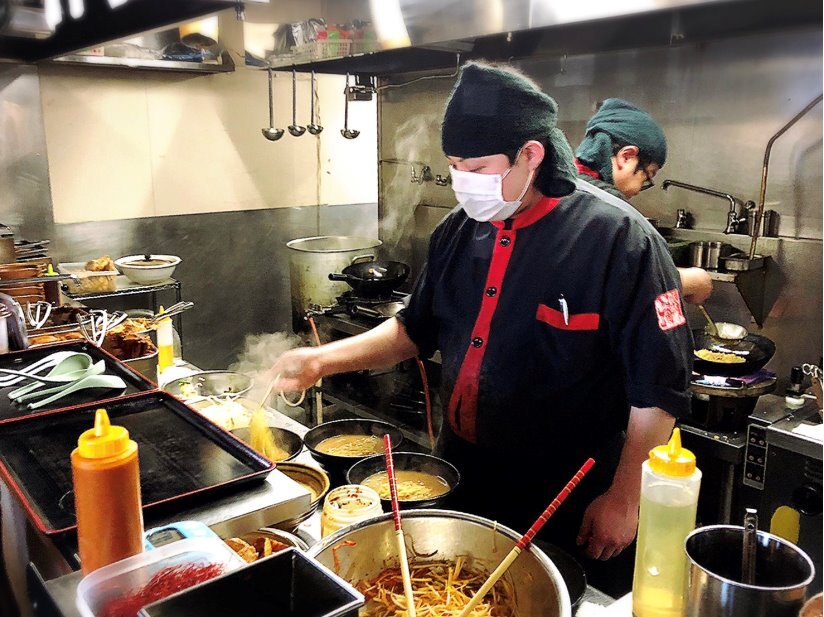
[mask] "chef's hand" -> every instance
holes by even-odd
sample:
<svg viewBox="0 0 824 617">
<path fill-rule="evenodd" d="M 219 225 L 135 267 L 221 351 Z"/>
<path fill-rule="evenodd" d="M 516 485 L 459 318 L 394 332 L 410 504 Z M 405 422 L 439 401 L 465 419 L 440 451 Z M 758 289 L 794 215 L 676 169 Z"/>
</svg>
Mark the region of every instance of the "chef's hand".
<svg viewBox="0 0 824 617">
<path fill-rule="evenodd" d="M 701 268 L 695 267 L 679 269 L 684 295 L 684 300 L 688 303 L 695 305 L 703 304 L 711 295 L 713 288 L 713 283 L 709 273 Z"/>
<path fill-rule="evenodd" d="M 283 353 L 270 370 L 271 379 L 278 379 L 274 385 L 274 389 L 289 392 L 299 392 L 307 389 L 315 384 L 322 376 L 322 364 L 318 348 L 302 347 Z"/>
<path fill-rule="evenodd" d="M 586 554 L 592 559 L 607 560 L 617 555 L 625 549 L 633 540 L 637 531 L 639 504 L 616 491 L 611 489 L 594 500 L 585 511 L 582 524 L 577 539 L 577 544 L 585 547 Z"/>
</svg>

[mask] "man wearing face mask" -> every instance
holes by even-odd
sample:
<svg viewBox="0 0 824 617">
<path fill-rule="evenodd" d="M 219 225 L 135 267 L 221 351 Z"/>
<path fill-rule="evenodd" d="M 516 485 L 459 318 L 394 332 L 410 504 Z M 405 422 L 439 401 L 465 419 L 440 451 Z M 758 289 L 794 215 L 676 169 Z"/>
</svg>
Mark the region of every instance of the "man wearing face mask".
<svg viewBox="0 0 824 617">
<path fill-rule="evenodd" d="M 606 99 L 597 112 L 587 123 L 585 136 L 576 152 L 576 165 L 580 178 L 619 198 L 627 200 L 654 186 L 653 179 L 665 162 L 667 151 L 666 139 L 662 129 L 649 114 L 629 102 L 615 98 Z M 685 301 L 694 304 L 703 304 L 711 294 L 713 286 L 710 274 L 702 268 L 679 268 Z"/>
<path fill-rule="evenodd" d="M 430 240 L 427 262 L 402 313 L 367 333 L 316 348 L 297 349 L 281 357 L 271 371 L 282 376 L 277 386 L 291 390 L 306 389 L 322 376 L 340 372 L 388 366 L 416 355 L 427 357 L 441 350 L 444 420 L 437 453 L 459 466 L 462 476 L 456 509 L 478 513 L 524 532 L 588 456 L 597 460 L 594 468 L 545 527 L 545 538 L 587 559 L 586 568 L 593 581 L 616 594 L 628 590 L 633 561 L 624 554 L 623 579 L 604 569 L 600 561 L 611 560 L 632 543 L 637 527 L 641 465 L 652 447 L 667 442 L 676 417 L 687 412 L 692 340 L 683 314 L 678 277 L 663 239 L 631 206 L 576 178 L 571 149 L 556 125 L 556 103 L 529 80 L 511 69 L 471 63 L 464 67 L 448 102 L 442 127 L 442 146 L 449 162 L 458 206 L 438 225 Z"/>
</svg>

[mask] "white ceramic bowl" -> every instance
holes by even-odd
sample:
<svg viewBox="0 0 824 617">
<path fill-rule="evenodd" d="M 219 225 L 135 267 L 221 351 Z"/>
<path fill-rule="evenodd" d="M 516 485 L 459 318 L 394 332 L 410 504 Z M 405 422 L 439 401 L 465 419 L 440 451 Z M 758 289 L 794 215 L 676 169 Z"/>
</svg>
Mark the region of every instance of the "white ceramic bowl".
<svg viewBox="0 0 824 617">
<path fill-rule="evenodd" d="M 115 264 L 119 271 L 134 283 L 145 285 L 157 284 L 167 280 L 171 277 L 176 267 L 181 261 L 180 257 L 169 255 L 135 255 L 122 257 L 116 260 Z M 148 263 L 145 257 L 149 258 Z"/>
</svg>

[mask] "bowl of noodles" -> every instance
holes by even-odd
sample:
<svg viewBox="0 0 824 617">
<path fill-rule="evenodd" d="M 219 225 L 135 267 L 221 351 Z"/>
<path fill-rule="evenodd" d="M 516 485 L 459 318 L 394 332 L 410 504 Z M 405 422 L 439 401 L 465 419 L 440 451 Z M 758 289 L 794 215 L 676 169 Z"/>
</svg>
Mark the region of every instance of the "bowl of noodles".
<svg viewBox="0 0 824 617">
<path fill-rule="evenodd" d="M 229 431 L 236 437 L 260 453 L 276 463 L 292 460 L 302 451 L 303 441 L 299 435 L 286 429 L 266 425 L 259 428 L 251 426 Z"/>
<path fill-rule="evenodd" d="M 393 456 L 399 505 L 402 510 L 419 508 L 444 507 L 460 480 L 460 474 L 455 467 L 443 459 L 429 455 L 409 452 L 394 452 Z M 368 457 L 354 464 L 347 473 L 347 483 L 352 484 L 362 484 L 375 490 L 380 495 L 384 511 L 391 511 L 391 505 L 388 480 L 385 465 L 385 458 L 382 454 Z"/>
<path fill-rule="evenodd" d="M 386 422 L 362 419 L 346 419 L 327 422 L 310 429 L 304 437 L 304 443 L 311 454 L 333 477 L 335 481 L 345 481 L 345 474 L 353 464 L 366 457 L 383 453 L 384 449 L 383 438 L 387 433 L 391 437 L 393 449 L 397 449 L 403 441 L 403 435 L 397 427 Z"/>
<path fill-rule="evenodd" d="M 446 510 L 407 510 L 402 519 L 409 555 L 417 615 L 457 616 L 475 592 L 521 537 L 510 529 L 487 519 L 468 514 Z M 366 598 L 366 603 L 359 613 L 360 617 L 392 617 L 406 613 L 406 602 L 397 560 L 393 521 L 390 513 L 354 524 L 327 537 L 311 548 L 308 553 L 358 589 Z M 572 611 L 568 590 L 558 569 L 547 555 L 537 547 L 531 546 L 522 553 L 483 601 L 472 613 L 472 617 L 571 617 Z"/>
</svg>

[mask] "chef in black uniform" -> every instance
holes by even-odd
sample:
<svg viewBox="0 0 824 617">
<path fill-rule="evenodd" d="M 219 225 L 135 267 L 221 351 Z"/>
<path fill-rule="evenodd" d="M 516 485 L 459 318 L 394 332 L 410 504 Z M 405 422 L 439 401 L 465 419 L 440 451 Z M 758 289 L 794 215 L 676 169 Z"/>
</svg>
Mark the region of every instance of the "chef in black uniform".
<svg viewBox="0 0 824 617">
<path fill-rule="evenodd" d="M 512 69 L 470 62 L 463 69 L 448 102 L 442 127 L 442 146 L 449 162 L 458 206 L 437 226 L 430 240 L 428 258 L 403 312 L 365 334 L 318 347 L 293 350 L 279 359 L 271 372 L 282 375 L 277 386 L 292 390 L 306 389 L 322 376 L 345 371 L 384 367 L 416 355 L 427 357 L 441 350 L 445 425 L 439 440 L 439 453 L 459 467 L 462 477 L 458 509 L 485 515 L 524 532 L 589 455 L 597 465 L 545 527 L 545 537 L 588 560 L 585 566 L 595 583 L 616 593 L 627 590 L 633 563 L 624 564 L 622 585 L 611 589 L 614 571 L 599 579 L 598 561 L 614 558 L 632 542 L 637 529 L 641 466 L 651 448 L 667 441 L 676 417 L 687 413 L 692 342 L 683 311 L 679 278 L 662 237 L 629 204 L 576 178 L 571 149 L 556 124 L 557 104 L 531 81 Z"/>
<path fill-rule="evenodd" d="M 667 143 L 663 130 L 650 114 L 627 101 L 616 98 L 606 99 L 587 123 L 584 138 L 576 151 L 575 162 L 579 178 L 619 198 L 627 200 L 654 186 L 653 179 L 666 161 Z M 698 267 L 678 268 L 685 301 L 694 304 L 703 304 L 712 293 L 713 283 L 708 272 Z"/>
</svg>

